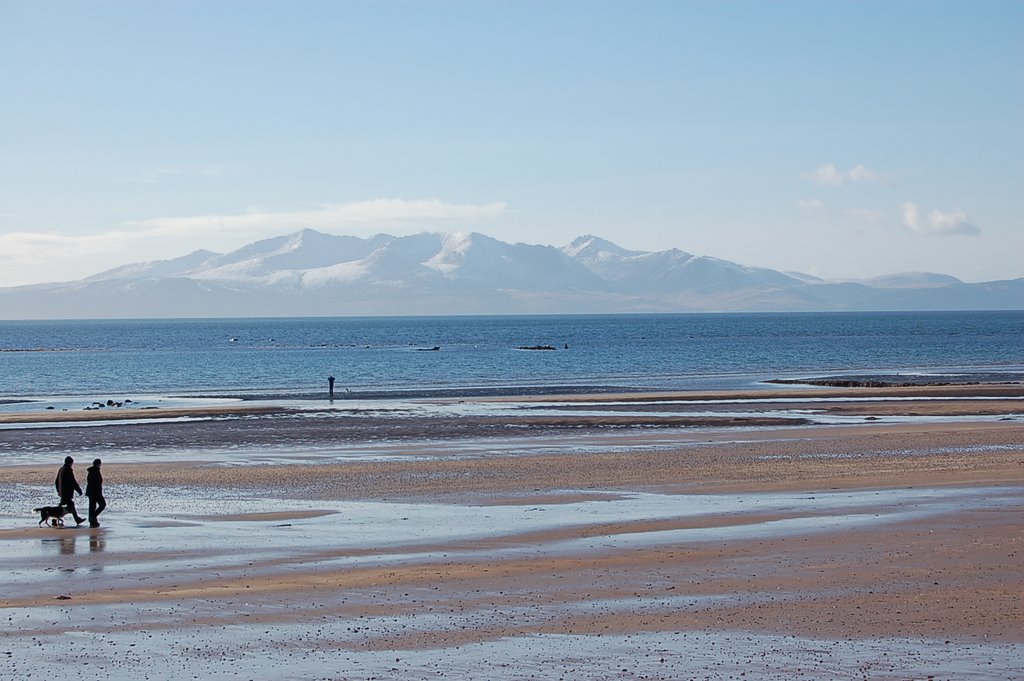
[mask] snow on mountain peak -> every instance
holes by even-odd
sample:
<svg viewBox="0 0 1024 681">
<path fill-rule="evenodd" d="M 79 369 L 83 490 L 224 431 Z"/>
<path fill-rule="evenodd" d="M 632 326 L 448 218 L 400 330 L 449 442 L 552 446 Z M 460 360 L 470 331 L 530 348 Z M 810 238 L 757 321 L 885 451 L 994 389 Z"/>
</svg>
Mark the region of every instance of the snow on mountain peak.
<svg viewBox="0 0 1024 681">
<path fill-rule="evenodd" d="M 563 252 L 573 258 L 602 257 L 602 253 L 623 257 L 641 255 L 643 251 L 630 251 L 602 238 L 592 235 L 583 235 L 573 240 L 569 245 L 562 248 Z"/>
<path fill-rule="evenodd" d="M 442 247 L 445 251 L 456 251 L 463 252 L 472 246 L 474 233 L 466 231 L 456 231 L 447 233 L 440 234 Z"/>
<path fill-rule="evenodd" d="M 465 260 L 469 251 L 473 247 L 475 233 L 462 231 L 439 234 L 440 247 L 437 253 L 422 263 L 427 267 L 437 270 L 447 277 L 453 274 Z"/>
<path fill-rule="evenodd" d="M 161 278 L 188 275 L 212 259 L 220 257 L 218 253 L 201 249 L 178 258 L 128 264 L 87 277 L 84 281 L 125 280 L 151 278 Z"/>
<path fill-rule="evenodd" d="M 340 236 L 322 233 L 311 229 L 305 229 L 298 232 L 253 243 L 206 263 L 201 274 L 205 278 L 262 277 L 280 270 L 310 270 L 363 259 L 380 247 L 395 240 L 392 236 L 380 234 L 366 239 L 349 236 Z"/>
</svg>

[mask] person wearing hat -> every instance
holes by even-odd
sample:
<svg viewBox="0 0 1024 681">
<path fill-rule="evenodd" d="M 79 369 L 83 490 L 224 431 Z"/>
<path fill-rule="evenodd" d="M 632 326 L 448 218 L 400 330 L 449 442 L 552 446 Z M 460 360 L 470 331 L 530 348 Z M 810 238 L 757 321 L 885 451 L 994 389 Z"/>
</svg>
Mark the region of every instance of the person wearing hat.
<svg viewBox="0 0 1024 681">
<path fill-rule="evenodd" d="M 60 498 L 60 503 L 68 508 L 75 520 L 77 525 L 82 524 L 86 520 L 78 515 L 73 499 L 75 493 L 81 495 L 82 491 L 76 479 L 72 466 L 74 462 L 73 457 L 67 456 L 64 461 L 64 465 L 59 470 L 55 482 L 56 490 Z"/>
<path fill-rule="evenodd" d="M 101 459 L 95 459 L 92 466 L 87 469 L 87 484 L 85 493 L 89 500 L 89 509 L 88 516 L 90 527 L 94 528 L 99 527 L 98 516 L 102 513 L 106 506 L 102 491 Z"/>
</svg>

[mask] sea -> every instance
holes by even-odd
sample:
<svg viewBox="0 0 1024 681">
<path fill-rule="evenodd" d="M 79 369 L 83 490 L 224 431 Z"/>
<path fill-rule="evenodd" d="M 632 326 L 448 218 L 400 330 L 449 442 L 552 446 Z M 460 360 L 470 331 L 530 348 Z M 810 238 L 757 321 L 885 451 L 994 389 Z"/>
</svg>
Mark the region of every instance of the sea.
<svg viewBox="0 0 1024 681">
<path fill-rule="evenodd" d="M 965 382 L 976 380 L 1019 380 L 1024 372 L 1024 311 L 982 312 L 673 314 L 316 318 L 264 318 L 70 321 L 0 321 L 0 400 L 11 403 L 21 398 L 85 395 L 112 400 L 124 395 L 166 395 L 252 399 L 320 399 L 327 393 L 329 376 L 334 376 L 336 396 L 366 399 L 612 391 L 756 389 L 771 386 L 764 381 L 840 375 L 924 377 Z"/>
</svg>

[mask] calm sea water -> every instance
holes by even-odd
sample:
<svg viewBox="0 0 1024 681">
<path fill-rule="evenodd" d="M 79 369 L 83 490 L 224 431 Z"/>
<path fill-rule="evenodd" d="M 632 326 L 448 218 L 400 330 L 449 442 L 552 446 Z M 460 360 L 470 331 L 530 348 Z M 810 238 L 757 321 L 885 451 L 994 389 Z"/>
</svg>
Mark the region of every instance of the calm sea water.
<svg viewBox="0 0 1024 681">
<path fill-rule="evenodd" d="M 159 394 L 236 394 L 304 397 L 324 394 L 328 373 L 337 377 L 336 391 L 362 396 L 433 395 L 496 391 L 528 392 L 532 389 L 697 389 L 751 387 L 766 379 L 845 373 L 936 372 L 1020 372 L 1024 366 L 1024 312 L 927 313 L 706 314 L 575 316 L 161 320 L 0 322 L 0 396 Z M 517 347 L 551 345 L 556 350 L 530 351 Z"/>
</svg>

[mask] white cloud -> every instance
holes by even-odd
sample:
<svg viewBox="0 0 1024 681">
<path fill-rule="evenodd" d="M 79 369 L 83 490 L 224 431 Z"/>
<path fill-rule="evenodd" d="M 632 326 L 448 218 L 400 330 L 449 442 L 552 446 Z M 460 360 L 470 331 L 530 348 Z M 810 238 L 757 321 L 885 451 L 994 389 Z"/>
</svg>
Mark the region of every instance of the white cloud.
<svg viewBox="0 0 1024 681">
<path fill-rule="evenodd" d="M 846 174 L 846 178 L 851 182 L 860 183 L 873 182 L 878 183 L 883 182 L 883 178 L 879 175 L 862 165 L 859 164 L 852 167 Z"/>
<path fill-rule="evenodd" d="M 144 171 L 134 175 L 121 177 L 116 180 L 118 183 L 125 184 L 155 184 L 157 181 L 157 174 L 152 172 Z"/>
<path fill-rule="evenodd" d="M 370 235 L 380 229 L 426 228 L 432 225 L 442 228 L 458 222 L 474 222 L 500 217 L 506 210 L 505 203 L 459 204 L 436 200 L 378 199 L 367 201 L 323 205 L 305 210 L 279 211 L 256 210 L 238 214 L 159 218 L 129 222 L 108 231 L 88 234 L 29 232 L 0 233 L 0 286 L 73 280 L 127 263 L 180 256 L 197 249 L 228 250 L 239 247 L 248 241 L 279 235 L 302 228 Z"/>
<path fill-rule="evenodd" d="M 903 203 L 900 208 L 902 223 L 906 228 L 912 231 L 919 231 L 920 227 L 920 218 L 919 209 L 916 204 L 908 201 Z"/>
<path fill-rule="evenodd" d="M 224 232 L 254 232 L 272 229 L 277 231 L 305 228 L 329 229 L 342 227 L 391 225 L 414 222 L 486 220 L 498 217 L 506 210 L 506 204 L 499 202 L 484 204 L 455 204 L 433 199 L 424 200 L 376 199 L 375 200 L 336 204 L 326 204 L 310 209 L 278 212 L 255 210 L 239 214 L 180 217 L 165 217 L 133 222 L 128 224 L 150 230 L 155 234 L 200 234 L 212 230 Z"/>
<path fill-rule="evenodd" d="M 190 177 L 213 178 L 224 174 L 223 168 L 217 164 L 194 168 L 163 168 L 152 170 L 142 170 L 134 174 L 118 178 L 116 182 L 123 184 L 156 184 L 165 178 L 176 177 Z"/>
<path fill-rule="evenodd" d="M 881 175 L 860 164 L 855 165 L 845 172 L 840 171 L 834 164 L 828 163 L 820 166 L 808 175 L 817 184 L 828 186 L 839 186 L 849 183 L 885 183 L 886 179 Z"/>
<path fill-rule="evenodd" d="M 823 202 L 817 199 L 802 199 L 797 201 L 796 205 L 801 210 L 818 213 L 826 212 L 826 208 Z"/>
<path fill-rule="evenodd" d="M 902 223 L 905 228 L 914 233 L 927 236 L 937 235 L 944 236 L 961 234 L 966 235 L 980 234 L 980 230 L 963 210 L 957 207 L 945 212 L 936 209 L 930 212 L 926 219 L 922 218 L 921 212 L 918 206 L 912 202 L 908 201 L 901 204 L 901 211 Z"/>
<path fill-rule="evenodd" d="M 112 231 L 91 235 L 66 235 L 51 233 L 39 233 L 19 232 L 0 234 L 0 262 L 28 265 L 43 265 L 57 259 L 75 256 L 87 256 L 116 250 L 134 237 L 131 232 L 119 231 Z"/>
<path fill-rule="evenodd" d="M 138 243 L 133 233 L 116 230 L 102 233 L 85 235 L 72 235 L 53 233 L 17 232 L 0 234 L 0 286 L 12 286 L 36 283 L 73 280 L 125 263 Z"/>
<path fill-rule="evenodd" d="M 821 166 L 811 173 L 812 179 L 819 184 L 830 186 L 838 186 L 844 183 L 843 175 L 837 169 L 835 165 L 831 164 L 826 164 Z"/>
</svg>

